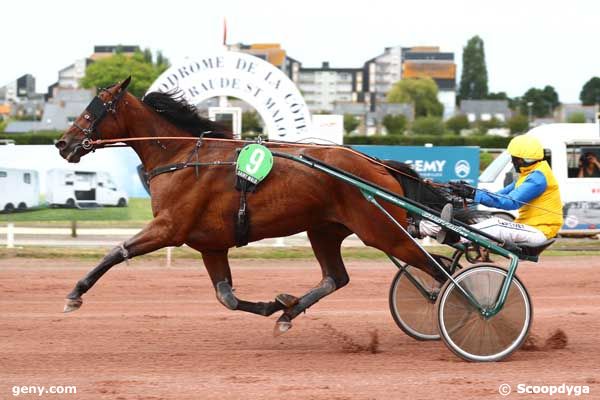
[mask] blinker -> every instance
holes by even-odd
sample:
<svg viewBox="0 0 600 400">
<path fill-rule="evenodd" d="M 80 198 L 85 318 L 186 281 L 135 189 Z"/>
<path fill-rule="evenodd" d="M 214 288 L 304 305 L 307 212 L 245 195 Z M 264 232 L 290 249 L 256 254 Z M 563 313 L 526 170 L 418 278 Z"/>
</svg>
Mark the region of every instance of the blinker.
<svg viewBox="0 0 600 400">
<path fill-rule="evenodd" d="M 105 115 L 107 111 L 105 104 L 97 95 L 91 102 L 88 106 L 86 110 L 89 112 L 94 119 L 95 122 L 99 122 Z"/>
</svg>

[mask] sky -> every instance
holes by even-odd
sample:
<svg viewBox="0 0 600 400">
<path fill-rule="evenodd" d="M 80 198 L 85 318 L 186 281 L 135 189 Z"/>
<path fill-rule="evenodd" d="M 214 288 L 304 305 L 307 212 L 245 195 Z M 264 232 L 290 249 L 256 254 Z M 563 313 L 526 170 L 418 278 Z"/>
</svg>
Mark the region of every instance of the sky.
<svg viewBox="0 0 600 400">
<path fill-rule="evenodd" d="M 76 60 L 91 55 L 94 45 L 134 44 L 160 51 L 174 63 L 188 57 L 194 58 L 214 54 L 221 46 L 223 34 L 223 18 L 227 19 L 228 43 L 280 43 L 290 56 L 302 62 L 304 67 L 316 67 L 329 60 L 331 67 L 361 67 L 365 61 L 382 53 L 385 47 L 400 45 L 405 47 L 432 45 L 455 54 L 458 85 L 462 61 L 462 50 L 469 38 L 477 34 L 484 40 L 490 92 L 505 91 L 510 97 L 522 95 L 528 88 L 553 85 L 563 103 L 578 102 L 582 85 L 593 76 L 600 76 L 600 0 L 509 0 L 495 1 L 469 0 L 369 1 L 305 0 L 300 1 L 242 0 L 186 1 L 180 0 L 158 1 L 18 0 L 4 0 L 0 25 L 3 31 L 0 58 L 0 86 L 26 73 L 36 76 L 38 91 L 42 92 L 57 79 L 58 71 Z"/>
</svg>

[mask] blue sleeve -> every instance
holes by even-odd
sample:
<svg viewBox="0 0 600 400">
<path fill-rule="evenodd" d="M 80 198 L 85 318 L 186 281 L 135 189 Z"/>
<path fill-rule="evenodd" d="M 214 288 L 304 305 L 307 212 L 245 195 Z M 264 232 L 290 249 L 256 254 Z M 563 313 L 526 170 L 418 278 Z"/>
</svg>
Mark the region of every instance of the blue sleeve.
<svg viewBox="0 0 600 400">
<path fill-rule="evenodd" d="M 506 195 L 511 192 L 514 188 L 515 184 L 515 182 L 513 182 L 511 183 L 496 193 L 502 195 Z"/>
<path fill-rule="evenodd" d="M 545 176 L 539 171 L 533 171 L 517 189 L 513 182 L 496 194 L 486 192 L 477 190 L 474 200 L 486 206 L 496 208 L 507 210 L 515 210 L 520 208 L 523 204 L 531 201 L 539 196 L 546 190 L 547 184 Z"/>
</svg>

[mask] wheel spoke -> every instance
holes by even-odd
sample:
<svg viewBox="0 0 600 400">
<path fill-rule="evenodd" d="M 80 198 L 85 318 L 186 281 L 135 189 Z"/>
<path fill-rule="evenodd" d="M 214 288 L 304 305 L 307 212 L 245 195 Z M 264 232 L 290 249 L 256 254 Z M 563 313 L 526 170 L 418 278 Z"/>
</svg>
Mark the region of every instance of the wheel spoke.
<svg viewBox="0 0 600 400">
<path fill-rule="evenodd" d="M 440 284 L 425 272 L 411 266 L 406 266 L 406 270 L 399 275 L 399 278 L 395 279 L 395 285 L 393 301 L 390 305 L 395 321 L 404 332 L 418 339 L 431 340 L 439 339 L 435 315 L 438 310 L 434 307 L 435 303 L 425 296 L 415 283 L 421 286 L 428 293 L 432 293 Z M 410 278 L 406 275 L 410 273 Z"/>
<path fill-rule="evenodd" d="M 439 306 L 440 318 L 440 323 L 443 324 L 441 333 L 445 343 L 462 357 L 468 360 L 497 360 L 510 354 L 524 338 L 531 322 L 528 318 L 529 300 L 524 288 L 515 277 L 511 283 L 506 301 L 499 313 L 489 318 L 484 318 L 465 298 L 454 284 L 449 284 L 446 289 L 447 293 L 442 293 Z M 473 296 L 482 306 L 489 307 L 493 306 L 502 287 L 506 274 L 505 270 L 495 266 L 476 266 L 458 273 L 455 278 L 462 287 L 470 291 Z"/>
</svg>

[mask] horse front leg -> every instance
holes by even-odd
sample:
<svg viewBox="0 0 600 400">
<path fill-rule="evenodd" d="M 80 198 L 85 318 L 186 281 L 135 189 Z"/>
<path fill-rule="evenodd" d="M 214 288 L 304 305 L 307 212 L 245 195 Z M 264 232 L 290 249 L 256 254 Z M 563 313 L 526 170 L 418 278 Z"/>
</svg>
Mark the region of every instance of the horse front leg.
<svg viewBox="0 0 600 400">
<path fill-rule="evenodd" d="M 269 316 L 276 312 L 292 307 L 297 303 L 298 299 L 291 295 L 285 294 L 281 294 L 276 297 L 275 301 L 265 302 L 255 302 L 245 301 L 237 298 L 233 291 L 233 285 L 227 250 L 221 250 L 217 251 L 202 251 L 202 256 L 205 266 L 213 284 L 218 301 L 230 310 L 238 310 L 264 316 Z"/>
<path fill-rule="evenodd" d="M 86 293 L 109 269 L 125 260 L 136 256 L 143 255 L 167 246 L 180 245 L 183 241 L 177 241 L 177 235 L 168 227 L 173 225 L 161 218 L 155 218 L 137 234 L 119 246 L 114 248 L 102 259 L 100 263 L 83 278 L 77 282 L 73 290 L 67 295 L 64 310 L 65 313 L 74 311 L 80 308 L 83 302 L 82 295 Z"/>
</svg>

